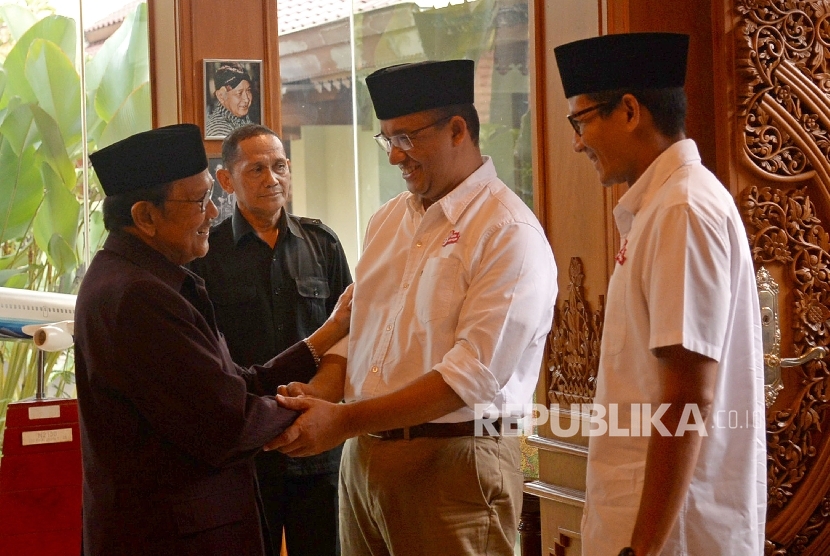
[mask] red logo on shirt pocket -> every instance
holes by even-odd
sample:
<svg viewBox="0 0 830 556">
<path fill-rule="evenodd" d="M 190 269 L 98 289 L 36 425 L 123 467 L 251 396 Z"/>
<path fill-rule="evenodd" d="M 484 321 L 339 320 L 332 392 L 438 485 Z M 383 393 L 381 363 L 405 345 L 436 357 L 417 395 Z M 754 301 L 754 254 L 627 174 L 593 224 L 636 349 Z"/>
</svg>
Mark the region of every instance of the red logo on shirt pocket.
<svg viewBox="0 0 830 556">
<path fill-rule="evenodd" d="M 628 240 L 625 237 L 621 248 L 615 257 L 616 262 L 621 265 L 625 264 L 626 259 L 627 245 Z"/>
<path fill-rule="evenodd" d="M 460 237 L 460 232 L 453 230 L 452 230 L 449 235 L 444 241 L 442 245 L 442 246 L 446 246 L 452 244 L 457 243 Z"/>
</svg>

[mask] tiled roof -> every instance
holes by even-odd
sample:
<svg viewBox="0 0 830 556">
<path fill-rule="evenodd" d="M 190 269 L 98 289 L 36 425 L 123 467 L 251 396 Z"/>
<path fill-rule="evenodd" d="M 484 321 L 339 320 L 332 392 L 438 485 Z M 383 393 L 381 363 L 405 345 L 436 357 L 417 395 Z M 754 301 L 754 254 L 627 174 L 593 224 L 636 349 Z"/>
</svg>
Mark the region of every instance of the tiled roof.
<svg viewBox="0 0 830 556">
<path fill-rule="evenodd" d="M 352 4 L 352 0 L 277 0 L 278 35 L 283 35 L 310 28 L 334 21 L 348 19 Z M 401 3 L 403 0 L 353 0 L 355 14 Z"/>
<path fill-rule="evenodd" d="M 147 0 L 132 0 L 116 11 L 115 11 L 86 27 L 85 32 L 88 32 L 107 27 L 116 24 L 120 24 L 130 13 L 134 11 L 136 6 Z"/>
<path fill-rule="evenodd" d="M 278 34 L 282 35 L 317 26 L 334 21 L 347 19 L 352 5 L 352 0 L 277 0 L 278 26 Z M 122 22 L 125 17 L 134 10 L 136 5 L 147 0 L 133 0 L 117 10 L 86 27 L 85 31 L 89 32 Z M 401 3 L 406 0 L 354 0 L 355 13 L 360 13 Z"/>
</svg>

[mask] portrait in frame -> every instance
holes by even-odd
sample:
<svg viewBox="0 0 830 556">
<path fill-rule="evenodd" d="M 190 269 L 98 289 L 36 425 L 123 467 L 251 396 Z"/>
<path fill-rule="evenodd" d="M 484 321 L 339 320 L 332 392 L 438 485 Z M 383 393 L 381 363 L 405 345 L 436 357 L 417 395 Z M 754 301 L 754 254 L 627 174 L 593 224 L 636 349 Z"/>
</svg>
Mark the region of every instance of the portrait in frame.
<svg viewBox="0 0 830 556">
<path fill-rule="evenodd" d="M 205 124 L 204 135 L 205 139 L 223 139 L 230 131 L 248 123 L 262 124 L 262 60 L 233 60 L 205 59 L 203 63 L 204 87 L 204 120 Z"/>
</svg>

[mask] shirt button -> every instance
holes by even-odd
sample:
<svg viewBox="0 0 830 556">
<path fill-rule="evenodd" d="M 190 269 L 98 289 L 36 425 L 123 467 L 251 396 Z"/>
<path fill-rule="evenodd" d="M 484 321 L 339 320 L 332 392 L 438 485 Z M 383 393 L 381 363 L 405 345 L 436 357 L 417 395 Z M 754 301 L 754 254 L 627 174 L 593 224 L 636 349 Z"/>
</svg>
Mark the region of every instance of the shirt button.
<svg viewBox="0 0 830 556">
<path fill-rule="evenodd" d="M 404 289 L 408 289 L 409 285 L 410 284 L 404 284 L 403 287 Z"/>
<path fill-rule="evenodd" d="M 380 369 L 376 366 L 373 366 L 371 370 L 373 373 L 377 373 L 379 370 Z"/>
<path fill-rule="evenodd" d="M 390 325 L 389 324 L 386 328 L 387 331 L 391 331 L 393 327 Z"/>
<path fill-rule="evenodd" d="M 420 248 L 421 246 L 422 248 L 422 241 L 421 243 L 420 241 L 416 243 L 416 246 Z"/>
</svg>

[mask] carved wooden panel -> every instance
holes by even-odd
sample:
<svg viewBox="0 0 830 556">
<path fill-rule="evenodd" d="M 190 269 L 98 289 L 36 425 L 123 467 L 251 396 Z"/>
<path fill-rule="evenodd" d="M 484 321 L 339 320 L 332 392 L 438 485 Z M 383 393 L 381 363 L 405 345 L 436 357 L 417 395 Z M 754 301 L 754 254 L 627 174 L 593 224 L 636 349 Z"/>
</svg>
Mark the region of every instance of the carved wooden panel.
<svg viewBox="0 0 830 556">
<path fill-rule="evenodd" d="M 782 274 L 781 316 L 787 342 L 782 344 L 782 357 L 799 356 L 812 347 L 830 345 L 830 237 L 826 229 L 830 206 L 830 65 L 830 1 L 767 0 L 736 0 L 738 57 L 736 79 L 738 127 L 744 165 L 754 176 L 738 198 L 756 263 L 776 268 Z M 768 468 L 768 512 L 766 554 L 784 555 L 797 554 L 822 555 L 830 553 L 830 437 L 828 433 L 830 372 L 827 361 L 813 361 L 802 366 L 786 369 L 785 390 L 767 412 Z"/>
<path fill-rule="evenodd" d="M 744 152 L 750 165 L 760 177 L 780 182 L 798 182 L 815 178 L 816 184 L 826 201 L 830 184 L 830 140 L 827 135 L 830 128 L 830 70 L 827 59 L 830 52 L 830 3 L 823 1 L 771 0 L 737 0 L 736 10 L 742 17 L 738 49 L 738 108 L 744 132 Z"/>
<path fill-rule="evenodd" d="M 550 351 L 547 364 L 550 375 L 548 396 L 551 403 L 557 403 L 563 406 L 592 403 L 596 385 L 604 311 L 604 296 L 599 296 L 599 308 L 593 312 L 585 299 L 583 286 L 584 274 L 582 261 L 577 257 L 572 257 L 569 272 L 569 297 L 562 305 L 562 309 L 555 307 L 553 326 L 550 335 Z"/>
<path fill-rule="evenodd" d="M 827 480 L 828 438 L 821 423 L 828 421 L 828 367 L 826 361 L 813 361 L 803 366 L 787 370 L 789 377 L 788 403 L 772 405 L 767 415 L 768 455 L 768 543 L 787 554 L 786 547 L 775 543 L 781 539 L 790 539 L 788 544 L 808 542 L 820 532 L 809 512 L 828 489 Z M 812 346 L 830 344 L 827 321 L 830 316 L 830 281 L 827 276 L 830 258 L 828 237 L 804 188 L 787 192 L 769 187 L 754 186 L 741 193 L 740 204 L 755 262 L 763 264 L 777 263 L 786 266 L 789 294 L 788 299 L 795 355 L 800 355 Z M 792 524 L 807 523 L 796 532 Z"/>
</svg>

